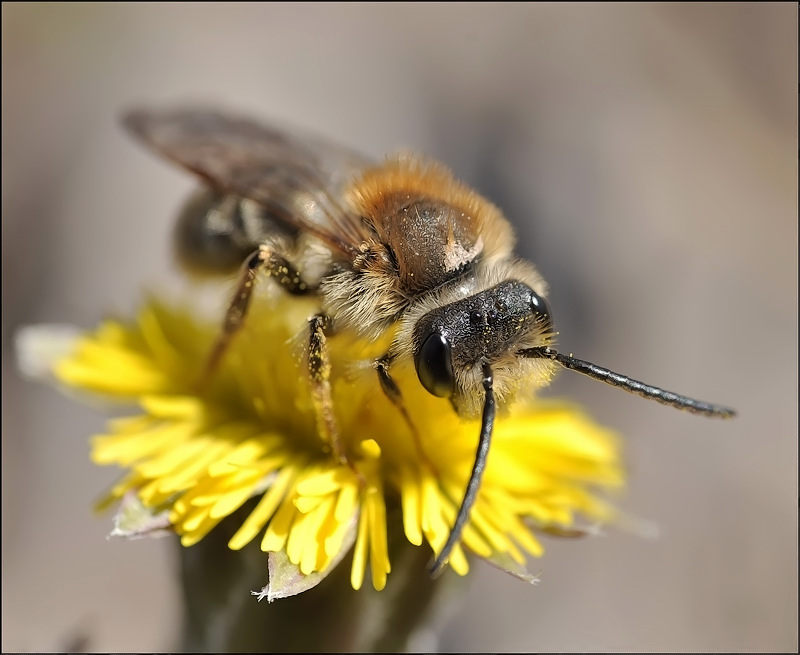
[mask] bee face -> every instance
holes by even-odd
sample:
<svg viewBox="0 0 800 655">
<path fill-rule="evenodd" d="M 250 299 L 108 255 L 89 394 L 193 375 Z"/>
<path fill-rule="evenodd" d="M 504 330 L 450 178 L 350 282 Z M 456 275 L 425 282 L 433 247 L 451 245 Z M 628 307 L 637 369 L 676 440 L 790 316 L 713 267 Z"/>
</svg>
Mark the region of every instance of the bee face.
<svg viewBox="0 0 800 655">
<path fill-rule="evenodd" d="M 480 367 L 483 362 L 491 364 L 517 350 L 522 342 L 527 347 L 541 346 L 547 343 L 552 327 L 550 312 L 545 299 L 524 283 L 516 280 L 507 280 L 476 294 L 430 311 L 417 322 L 414 331 L 414 360 L 420 382 L 432 395 L 452 398 L 458 391 L 462 396 L 466 389 L 457 387 L 458 376 L 455 371 L 469 371 Z"/>
</svg>

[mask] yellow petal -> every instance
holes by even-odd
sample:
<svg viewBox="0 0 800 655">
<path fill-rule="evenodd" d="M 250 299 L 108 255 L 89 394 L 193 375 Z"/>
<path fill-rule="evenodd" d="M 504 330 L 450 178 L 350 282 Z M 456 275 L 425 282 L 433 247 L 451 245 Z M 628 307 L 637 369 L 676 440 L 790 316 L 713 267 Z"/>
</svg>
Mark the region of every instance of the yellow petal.
<svg viewBox="0 0 800 655">
<path fill-rule="evenodd" d="M 352 473 L 344 467 L 337 467 L 322 471 L 317 475 L 305 478 L 298 484 L 297 489 L 299 495 L 306 496 L 325 496 L 336 491 L 346 482 L 352 477 Z"/>
<path fill-rule="evenodd" d="M 370 532 L 369 536 L 370 546 L 370 560 L 373 586 L 378 592 L 385 587 L 387 576 L 391 569 L 388 552 L 387 539 L 386 512 L 382 491 L 376 486 L 369 492 L 366 500 Z"/>
<path fill-rule="evenodd" d="M 401 474 L 400 482 L 401 488 L 401 496 L 404 531 L 409 542 L 415 545 L 422 545 L 422 531 L 420 505 L 420 489 L 418 481 L 415 474 L 410 471 L 406 471 Z"/>
<path fill-rule="evenodd" d="M 274 481 L 254 509 L 228 543 L 229 548 L 233 550 L 239 550 L 253 539 L 272 517 L 282 500 L 288 488 L 293 481 L 297 471 L 292 466 L 288 466 L 279 472 Z"/>
<path fill-rule="evenodd" d="M 292 490 L 289 496 L 287 496 L 281 504 L 278 510 L 269 524 L 262 540 L 261 547 L 261 551 L 272 552 L 281 550 L 286 542 L 294 518 L 297 513 L 291 499 Z"/>
<path fill-rule="evenodd" d="M 368 529 L 368 524 L 369 520 L 366 511 L 362 511 L 359 518 L 358 532 L 355 545 L 351 573 L 351 585 L 354 590 L 359 590 L 362 586 L 366 568 Z"/>
</svg>

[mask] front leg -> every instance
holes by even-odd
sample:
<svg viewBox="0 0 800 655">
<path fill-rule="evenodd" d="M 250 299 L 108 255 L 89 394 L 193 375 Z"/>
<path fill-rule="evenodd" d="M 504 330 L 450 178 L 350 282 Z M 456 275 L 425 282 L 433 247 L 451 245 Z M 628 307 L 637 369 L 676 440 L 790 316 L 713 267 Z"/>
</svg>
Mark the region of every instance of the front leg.
<svg viewBox="0 0 800 655">
<path fill-rule="evenodd" d="M 384 393 L 400 412 L 409 428 L 416 446 L 418 455 L 422 461 L 426 463 L 435 474 L 436 470 L 428 458 L 423 448 L 421 438 L 417 429 L 411 418 L 402 396 L 400 389 L 389 373 L 389 369 L 392 359 L 389 355 L 384 355 L 383 357 L 375 361 L 374 364 L 380 383 L 381 388 Z"/>
</svg>

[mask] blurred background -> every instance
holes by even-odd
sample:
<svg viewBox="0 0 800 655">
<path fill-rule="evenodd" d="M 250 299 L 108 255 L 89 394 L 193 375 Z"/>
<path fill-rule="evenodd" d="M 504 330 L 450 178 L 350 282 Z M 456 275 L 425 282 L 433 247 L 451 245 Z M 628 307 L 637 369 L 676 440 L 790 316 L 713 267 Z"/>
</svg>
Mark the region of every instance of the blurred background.
<svg viewBox="0 0 800 655">
<path fill-rule="evenodd" d="M 194 185 L 189 176 L 149 155 L 121 131 L 118 118 L 125 108 L 200 100 L 307 128 L 376 157 L 400 147 L 416 148 L 442 160 L 501 207 L 518 229 L 521 253 L 535 262 L 551 286 L 551 304 L 565 350 L 657 385 L 739 409 L 735 422 L 713 421 L 674 411 L 565 372 L 547 394 L 572 396 L 625 436 L 631 483 L 621 506 L 660 527 L 654 540 L 612 529 L 598 539 L 547 541 L 540 585 L 529 587 L 485 565 L 476 565 L 469 593 L 439 628 L 439 649 L 458 651 L 796 651 L 798 646 L 797 487 L 798 12 L 796 3 L 634 4 L 25 4 L 2 4 L 2 650 L 60 650 L 77 644 L 93 650 L 144 651 L 174 648 L 180 614 L 175 549 L 169 540 L 107 541 L 111 517 L 93 517 L 89 507 L 118 474 L 89 464 L 87 438 L 101 429 L 106 418 L 18 375 L 13 362 L 13 334 L 22 324 L 58 322 L 90 327 L 109 312 L 131 313 L 145 289 L 168 285 L 176 276 L 169 257 L 169 234 L 178 206 Z"/>
</svg>

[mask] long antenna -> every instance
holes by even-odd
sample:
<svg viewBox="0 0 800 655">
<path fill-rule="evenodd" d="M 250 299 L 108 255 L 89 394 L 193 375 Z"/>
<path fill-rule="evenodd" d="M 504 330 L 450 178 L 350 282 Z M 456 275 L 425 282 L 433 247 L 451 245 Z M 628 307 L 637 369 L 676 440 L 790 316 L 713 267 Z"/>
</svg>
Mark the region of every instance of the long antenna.
<svg viewBox="0 0 800 655">
<path fill-rule="evenodd" d="M 583 374 L 595 379 L 620 388 L 631 393 L 683 410 L 712 417 L 731 418 L 736 415 L 736 411 L 726 407 L 694 399 L 650 385 L 641 382 L 586 361 L 560 353 L 550 347 L 544 346 L 521 350 L 516 353 L 526 358 L 540 358 L 549 359 L 557 362 L 566 368 Z"/>
<path fill-rule="evenodd" d="M 481 431 L 477 450 L 473 467 L 461 505 L 458 511 L 457 517 L 444 546 L 436 558 L 430 569 L 430 574 L 434 576 L 438 575 L 447 561 L 453 549 L 459 540 L 463 529 L 469 517 L 470 511 L 476 499 L 486 462 L 492 435 L 496 410 L 496 406 L 493 391 L 493 378 L 491 369 L 488 363 L 484 362 L 482 366 L 483 374 L 483 384 L 485 391 L 485 398 L 482 416 Z"/>
</svg>

